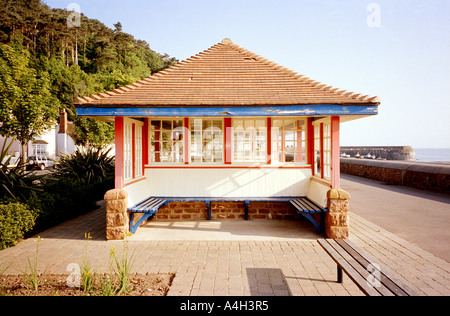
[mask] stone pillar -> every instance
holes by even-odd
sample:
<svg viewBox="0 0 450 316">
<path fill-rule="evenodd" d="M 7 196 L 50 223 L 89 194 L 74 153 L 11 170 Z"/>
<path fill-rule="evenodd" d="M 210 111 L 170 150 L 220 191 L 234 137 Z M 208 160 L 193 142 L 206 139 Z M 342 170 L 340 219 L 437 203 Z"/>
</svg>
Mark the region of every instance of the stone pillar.
<svg viewBox="0 0 450 316">
<path fill-rule="evenodd" d="M 104 197 L 106 201 L 106 240 L 122 240 L 129 231 L 129 219 L 127 210 L 128 200 L 128 191 L 121 189 L 115 189 L 107 192 Z"/>
<path fill-rule="evenodd" d="M 348 239 L 349 235 L 349 204 L 350 194 L 344 190 L 340 189 L 330 189 L 327 194 L 328 204 L 328 208 L 329 212 L 327 212 L 325 220 L 325 230 L 327 238 L 336 239 Z"/>
</svg>

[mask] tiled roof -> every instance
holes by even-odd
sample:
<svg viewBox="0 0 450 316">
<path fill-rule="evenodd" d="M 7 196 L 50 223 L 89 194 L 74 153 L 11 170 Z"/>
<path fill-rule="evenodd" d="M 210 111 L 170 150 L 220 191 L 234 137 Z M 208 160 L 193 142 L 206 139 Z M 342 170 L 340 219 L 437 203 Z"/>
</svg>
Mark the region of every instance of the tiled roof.
<svg viewBox="0 0 450 316">
<path fill-rule="evenodd" d="M 281 105 L 329 104 L 350 105 L 377 105 L 381 102 L 378 97 L 359 94 L 332 87 L 303 76 L 253 53 L 235 44 L 229 38 L 200 53 L 188 59 L 133 84 L 107 92 L 76 99 L 77 107 L 87 107 L 174 106 L 258 106 Z"/>
</svg>

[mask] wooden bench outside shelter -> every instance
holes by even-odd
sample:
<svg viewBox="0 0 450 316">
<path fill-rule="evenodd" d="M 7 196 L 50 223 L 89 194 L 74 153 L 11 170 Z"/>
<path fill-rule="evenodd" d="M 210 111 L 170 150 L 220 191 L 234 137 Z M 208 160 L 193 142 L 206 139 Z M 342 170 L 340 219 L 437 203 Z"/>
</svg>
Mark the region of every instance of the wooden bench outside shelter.
<svg viewBox="0 0 450 316">
<path fill-rule="evenodd" d="M 369 296 L 417 296 L 414 292 L 397 277 L 393 276 L 386 268 L 382 267 L 366 253 L 348 240 L 328 239 L 319 239 L 318 242 L 337 264 L 337 283 L 343 283 L 343 270 L 347 274 L 364 293 Z"/>
</svg>

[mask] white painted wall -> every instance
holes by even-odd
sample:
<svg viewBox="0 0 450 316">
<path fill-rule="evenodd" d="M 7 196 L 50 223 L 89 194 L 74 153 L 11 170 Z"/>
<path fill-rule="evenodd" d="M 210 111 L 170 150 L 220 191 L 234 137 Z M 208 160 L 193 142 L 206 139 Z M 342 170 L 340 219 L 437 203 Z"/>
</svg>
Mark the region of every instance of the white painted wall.
<svg viewBox="0 0 450 316">
<path fill-rule="evenodd" d="M 163 168 L 159 169 L 145 169 L 145 175 L 146 179 L 132 184 L 125 187 L 129 194 L 129 207 L 151 196 L 186 197 L 276 197 L 303 196 L 307 195 L 311 174 L 311 169 L 263 168 L 208 168 L 204 169 L 186 168 Z"/>
</svg>

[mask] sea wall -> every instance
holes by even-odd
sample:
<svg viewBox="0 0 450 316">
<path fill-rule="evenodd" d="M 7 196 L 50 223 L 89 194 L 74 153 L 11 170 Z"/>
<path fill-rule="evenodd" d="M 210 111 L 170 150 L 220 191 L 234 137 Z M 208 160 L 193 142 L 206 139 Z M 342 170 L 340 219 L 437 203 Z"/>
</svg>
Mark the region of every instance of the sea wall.
<svg viewBox="0 0 450 316">
<path fill-rule="evenodd" d="M 401 185 L 425 190 L 429 190 L 443 193 L 450 194 L 450 165 L 441 165 L 425 163 L 375 160 L 370 160 L 350 158 L 341 158 L 341 173 L 359 176 L 397 185 Z"/>
<path fill-rule="evenodd" d="M 414 161 L 416 158 L 414 150 L 411 146 L 341 146 L 340 149 L 341 154 L 345 154 L 351 157 L 365 156 L 370 155 L 370 156 L 387 160 L 403 160 Z"/>
</svg>

